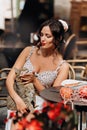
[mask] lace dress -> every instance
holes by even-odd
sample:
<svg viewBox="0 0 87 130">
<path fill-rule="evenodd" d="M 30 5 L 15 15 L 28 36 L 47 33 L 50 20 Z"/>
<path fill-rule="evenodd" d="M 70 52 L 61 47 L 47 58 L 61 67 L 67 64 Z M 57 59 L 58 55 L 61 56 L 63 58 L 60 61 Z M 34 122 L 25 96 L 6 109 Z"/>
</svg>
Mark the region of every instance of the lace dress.
<svg viewBox="0 0 87 130">
<path fill-rule="evenodd" d="M 35 73 L 35 74 L 38 79 L 42 84 L 44 86 L 47 88 L 51 86 L 56 78 L 58 74 L 59 70 L 62 65 L 62 64 L 66 62 L 65 60 L 62 60 L 60 63 L 59 62 L 57 67 L 56 70 L 53 71 L 49 70 L 51 71 L 46 71 L 38 73 Z M 25 64 L 24 63 L 24 68 L 27 68 L 28 72 L 28 73 L 34 71 L 34 68 L 31 62 L 30 58 L 32 55 L 34 51 L 35 47 L 36 46 L 33 46 L 28 57 L 27 58 Z M 22 74 L 27 73 L 26 71 Z"/>
</svg>

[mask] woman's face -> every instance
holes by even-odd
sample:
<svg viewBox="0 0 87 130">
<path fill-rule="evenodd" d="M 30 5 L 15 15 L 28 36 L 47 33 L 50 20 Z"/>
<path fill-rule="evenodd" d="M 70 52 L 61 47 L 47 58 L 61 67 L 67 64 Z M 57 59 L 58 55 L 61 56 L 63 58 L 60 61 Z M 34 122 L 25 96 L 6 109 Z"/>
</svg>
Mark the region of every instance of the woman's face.
<svg viewBox="0 0 87 130">
<path fill-rule="evenodd" d="M 53 41 L 53 36 L 49 27 L 50 26 L 44 26 L 41 31 L 40 38 L 41 46 L 44 48 L 49 48 L 53 46 L 54 46 Z"/>
</svg>

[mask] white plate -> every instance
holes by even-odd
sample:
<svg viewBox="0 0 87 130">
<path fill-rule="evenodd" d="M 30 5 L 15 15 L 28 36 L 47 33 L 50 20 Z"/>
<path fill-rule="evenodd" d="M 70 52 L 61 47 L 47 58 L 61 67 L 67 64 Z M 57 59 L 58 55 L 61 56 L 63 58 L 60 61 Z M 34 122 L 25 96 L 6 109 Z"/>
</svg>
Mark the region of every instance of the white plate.
<svg viewBox="0 0 87 130">
<path fill-rule="evenodd" d="M 86 81 L 78 80 L 70 79 L 66 79 L 68 80 L 64 80 L 61 84 L 63 86 L 70 87 L 74 88 L 74 89 L 84 85 L 87 85 L 87 82 Z"/>
</svg>

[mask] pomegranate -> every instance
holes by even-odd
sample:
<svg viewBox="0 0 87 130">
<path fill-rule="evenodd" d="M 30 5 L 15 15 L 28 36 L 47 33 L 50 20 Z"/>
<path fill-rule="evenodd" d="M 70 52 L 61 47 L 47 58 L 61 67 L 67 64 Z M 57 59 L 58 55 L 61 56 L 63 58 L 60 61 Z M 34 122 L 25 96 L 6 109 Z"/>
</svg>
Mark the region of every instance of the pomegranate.
<svg viewBox="0 0 87 130">
<path fill-rule="evenodd" d="M 85 98 L 87 98 L 87 85 L 80 87 L 79 90 L 79 95 Z"/>
<path fill-rule="evenodd" d="M 67 99 L 71 98 L 71 96 L 73 92 L 73 90 L 69 87 L 62 87 L 60 90 L 60 95 L 62 96 L 63 100 L 64 98 Z"/>
</svg>

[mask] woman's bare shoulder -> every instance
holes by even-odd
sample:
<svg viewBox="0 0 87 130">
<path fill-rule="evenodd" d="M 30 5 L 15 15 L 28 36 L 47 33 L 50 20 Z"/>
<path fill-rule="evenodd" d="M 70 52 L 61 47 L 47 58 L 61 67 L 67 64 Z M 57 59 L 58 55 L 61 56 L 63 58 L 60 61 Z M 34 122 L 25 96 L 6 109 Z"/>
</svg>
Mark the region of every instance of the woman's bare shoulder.
<svg viewBox="0 0 87 130">
<path fill-rule="evenodd" d="M 63 70 L 66 69 L 64 70 L 69 69 L 69 63 L 66 61 L 64 59 L 60 67 L 60 70 Z"/>
<path fill-rule="evenodd" d="M 22 52 L 24 54 L 29 55 L 30 52 L 32 48 L 32 46 L 28 46 L 24 48 Z"/>
<path fill-rule="evenodd" d="M 28 46 L 24 48 L 23 51 L 28 51 L 29 52 L 32 48 L 32 46 Z"/>
<path fill-rule="evenodd" d="M 69 63 L 68 62 L 64 60 L 63 65 L 62 63 L 61 69 L 66 69 L 64 70 L 69 69 Z"/>
</svg>

